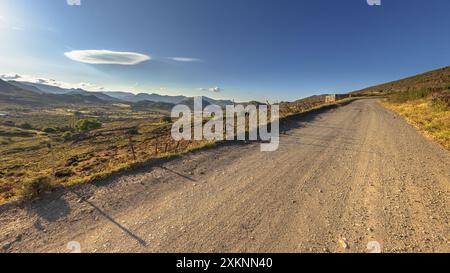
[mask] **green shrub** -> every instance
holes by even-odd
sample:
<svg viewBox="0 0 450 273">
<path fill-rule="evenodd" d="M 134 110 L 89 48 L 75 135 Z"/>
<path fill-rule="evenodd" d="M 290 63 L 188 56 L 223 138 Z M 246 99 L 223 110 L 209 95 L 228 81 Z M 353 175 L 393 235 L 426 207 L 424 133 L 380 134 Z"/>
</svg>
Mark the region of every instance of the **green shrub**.
<svg viewBox="0 0 450 273">
<path fill-rule="evenodd" d="M 63 133 L 66 132 L 72 132 L 72 128 L 71 128 L 68 126 L 62 126 L 64 127 L 59 127 L 55 128 L 58 129 L 56 130 Z"/>
<path fill-rule="evenodd" d="M 0 144 L 3 145 L 7 145 L 12 143 L 12 139 L 10 138 L 3 138 L 0 140 Z"/>
<path fill-rule="evenodd" d="M 43 132 L 47 133 L 48 134 L 53 134 L 57 133 L 57 130 L 54 128 L 49 127 L 44 129 L 43 128 Z"/>
<path fill-rule="evenodd" d="M 399 91 L 394 93 L 389 99 L 392 102 L 400 103 L 408 101 L 418 100 L 419 99 L 426 98 L 431 92 L 430 90 L 424 89 L 419 89 L 421 90 L 417 90 Z"/>
<path fill-rule="evenodd" d="M 75 116 L 73 117 L 80 118 L 83 116 L 82 112 L 76 111 L 72 114 Z"/>
<path fill-rule="evenodd" d="M 160 122 L 161 123 L 172 123 L 172 118 L 167 116 L 163 116 L 165 117 L 161 117 Z"/>
<path fill-rule="evenodd" d="M 44 192 L 51 189 L 51 180 L 50 178 L 46 176 L 41 176 L 43 177 L 39 177 L 29 180 L 28 180 L 23 183 L 22 194 L 25 198 L 31 199 L 36 198 L 42 194 Z"/>
<path fill-rule="evenodd" d="M 62 137 L 65 141 L 69 141 L 73 139 L 73 134 L 71 132 L 67 131 L 63 133 Z"/>
<path fill-rule="evenodd" d="M 102 127 L 102 123 L 97 120 L 98 119 L 93 118 L 89 118 L 87 119 L 83 119 L 76 122 L 76 128 L 77 130 L 82 132 L 86 132 L 98 129 Z"/>
<path fill-rule="evenodd" d="M 55 177 L 60 178 L 64 178 L 69 177 L 73 175 L 73 171 L 71 169 L 67 168 L 62 168 L 57 170 L 56 169 L 55 176 Z"/>
<path fill-rule="evenodd" d="M 32 125 L 26 122 L 21 124 L 17 127 L 24 129 L 29 130 L 33 129 Z"/>
<path fill-rule="evenodd" d="M 139 133 L 138 129 L 136 128 L 132 128 L 126 131 L 127 135 L 133 136 L 134 135 L 138 135 Z"/>
</svg>

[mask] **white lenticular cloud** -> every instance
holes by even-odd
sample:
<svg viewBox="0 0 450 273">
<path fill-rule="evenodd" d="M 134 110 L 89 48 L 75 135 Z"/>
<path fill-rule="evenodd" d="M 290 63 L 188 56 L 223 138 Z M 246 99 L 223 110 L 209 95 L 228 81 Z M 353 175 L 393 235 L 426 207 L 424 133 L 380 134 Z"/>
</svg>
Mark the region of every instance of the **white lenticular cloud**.
<svg viewBox="0 0 450 273">
<path fill-rule="evenodd" d="M 145 61 L 151 60 L 150 56 L 138 53 L 132 52 L 121 52 L 105 50 L 76 50 L 64 53 L 66 57 L 72 60 L 83 63 L 92 64 L 104 64 L 127 65 L 136 65 Z"/>
<path fill-rule="evenodd" d="M 182 57 L 171 57 L 169 58 L 168 59 L 179 62 L 198 62 L 201 60 L 196 58 Z"/>
</svg>

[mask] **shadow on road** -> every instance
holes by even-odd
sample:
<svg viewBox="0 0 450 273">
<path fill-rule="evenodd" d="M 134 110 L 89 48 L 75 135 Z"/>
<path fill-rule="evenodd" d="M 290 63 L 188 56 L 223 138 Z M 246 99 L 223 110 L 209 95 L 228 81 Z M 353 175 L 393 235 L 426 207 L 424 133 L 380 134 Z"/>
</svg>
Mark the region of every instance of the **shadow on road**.
<svg viewBox="0 0 450 273">
<path fill-rule="evenodd" d="M 143 246 L 147 246 L 147 244 L 145 240 L 144 240 L 127 228 L 119 223 L 113 218 L 100 208 L 93 203 L 88 200 L 85 200 L 81 195 L 76 192 L 72 190 L 71 192 L 79 198 L 83 202 L 89 205 L 93 208 L 101 215 L 112 223 L 120 229 L 127 235 L 138 242 L 139 244 Z"/>
<path fill-rule="evenodd" d="M 159 168 L 177 175 L 183 178 L 193 182 L 194 182 L 198 181 L 188 176 L 175 171 L 168 168 L 164 166 L 159 166 Z"/>
<path fill-rule="evenodd" d="M 53 199 L 39 200 L 39 205 L 33 204 L 30 206 L 25 206 L 27 213 L 31 215 L 35 215 L 39 217 L 39 219 L 43 219 L 49 222 L 55 222 L 65 217 L 71 213 L 71 208 L 67 201 L 64 199 L 62 193 Z"/>
</svg>

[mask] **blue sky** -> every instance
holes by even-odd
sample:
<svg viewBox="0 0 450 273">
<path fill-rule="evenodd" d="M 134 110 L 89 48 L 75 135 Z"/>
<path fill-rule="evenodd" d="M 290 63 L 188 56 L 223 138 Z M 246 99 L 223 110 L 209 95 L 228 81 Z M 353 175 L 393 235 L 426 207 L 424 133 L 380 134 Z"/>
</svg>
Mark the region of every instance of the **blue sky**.
<svg viewBox="0 0 450 273">
<path fill-rule="evenodd" d="M 314 94 L 346 92 L 445 66 L 450 65 L 450 0 L 382 0 L 382 5 L 378 7 L 367 5 L 366 0 L 122 0 L 81 0 L 81 6 L 69 6 L 66 0 L 0 0 L 0 74 L 19 74 L 24 79 L 53 79 L 55 83 L 84 87 L 88 89 L 124 90 L 135 92 L 153 92 L 172 95 L 202 95 L 218 98 L 233 98 L 237 100 L 292 100 Z M 105 60 L 116 64 L 98 64 Z"/>
</svg>

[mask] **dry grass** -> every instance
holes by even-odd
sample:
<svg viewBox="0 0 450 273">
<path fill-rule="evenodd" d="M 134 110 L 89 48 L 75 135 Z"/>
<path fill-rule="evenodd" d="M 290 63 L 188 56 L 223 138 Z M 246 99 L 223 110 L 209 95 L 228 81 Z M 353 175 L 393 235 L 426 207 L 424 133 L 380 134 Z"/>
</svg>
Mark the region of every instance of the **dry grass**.
<svg viewBox="0 0 450 273">
<path fill-rule="evenodd" d="M 393 102 L 389 100 L 385 100 L 381 103 L 386 107 L 398 113 L 406 119 L 411 124 L 417 128 L 427 137 L 443 145 L 446 149 L 450 150 L 450 108 L 446 105 L 433 102 L 430 98 L 423 98 L 421 99 L 409 100 L 401 102 Z"/>
<path fill-rule="evenodd" d="M 30 194 L 24 194 L 23 187 L 35 177 L 51 177 L 52 185 L 59 186 L 68 186 L 82 183 L 98 181 L 106 178 L 113 174 L 121 172 L 143 163 L 156 159 L 174 156 L 209 146 L 212 143 L 200 141 L 186 141 L 176 142 L 168 135 L 160 135 L 149 131 L 132 137 L 136 160 L 133 155 L 128 138 L 123 132 L 119 131 L 107 136 L 93 136 L 79 142 L 67 142 L 56 139 L 52 139 L 52 152 L 47 145 L 48 137 L 38 136 L 25 140 L 12 139 L 9 149 L 5 149 L 2 154 L 0 180 L 0 204 L 22 197 Z M 160 129 L 156 126 L 155 130 Z"/>
<path fill-rule="evenodd" d="M 63 133 L 46 134 L 38 129 L 47 126 L 46 122 L 50 120 L 58 126 L 63 126 L 71 120 L 67 118 L 67 113 L 57 113 L 53 108 L 46 112 L 40 110 L 40 115 L 33 119 L 33 113 L 20 113 L 12 117 L 6 117 L 0 118 L 0 124 L 6 123 L 10 121 L 14 124 L 30 123 L 33 128 L 25 130 L 12 125 L 0 125 L 0 198 L 0 204 L 24 197 L 38 195 L 42 190 L 33 186 L 42 184 L 33 180 L 38 177 L 45 177 L 50 178 L 52 186 L 65 186 L 101 180 L 140 164 L 159 158 L 168 157 L 188 152 L 208 145 L 201 141 L 187 141 L 175 142 L 170 136 L 171 123 L 160 123 L 161 116 L 156 116 L 152 114 L 128 112 L 117 113 L 109 113 L 97 116 L 102 119 L 103 128 L 88 133 L 81 138 L 69 140 L 63 138 Z M 132 147 L 130 143 L 130 128 L 136 129 L 136 134 L 132 134 Z"/>
<path fill-rule="evenodd" d="M 0 118 L 0 124 L 11 122 L 16 125 L 0 125 L 0 204 L 25 197 L 33 197 L 48 189 L 48 185 L 52 187 L 66 186 L 103 180 L 111 176 L 156 159 L 173 157 L 198 150 L 213 147 L 217 143 L 213 141 L 174 141 L 170 134 L 171 123 L 157 115 L 134 112 L 127 109 L 94 109 L 83 109 L 83 115 L 87 117 L 93 117 L 102 121 L 103 125 L 101 129 L 95 130 L 78 139 L 65 140 L 63 131 L 55 134 L 44 134 L 41 129 L 49 126 L 59 128 L 71 123 L 72 112 L 79 109 L 66 110 L 50 109 L 36 113 L 30 112 L 18 112 L 16 116 Z M 281 118 L 323 107 L 324 103 L 317 99 L 313 101 L 299 101 L 287 110 L 282 108 Z M 32 128 L 28 129 L 20 129 L 17 124 L 29 123 Z M 51 180 L 48 184 L 46 179 L 35 180 L 44 177 Z M 135 132 L 131 137 L 130 144 L 130 129 Z M 347 99 L 337 103 L 345 103 Z"/>
</svg>

